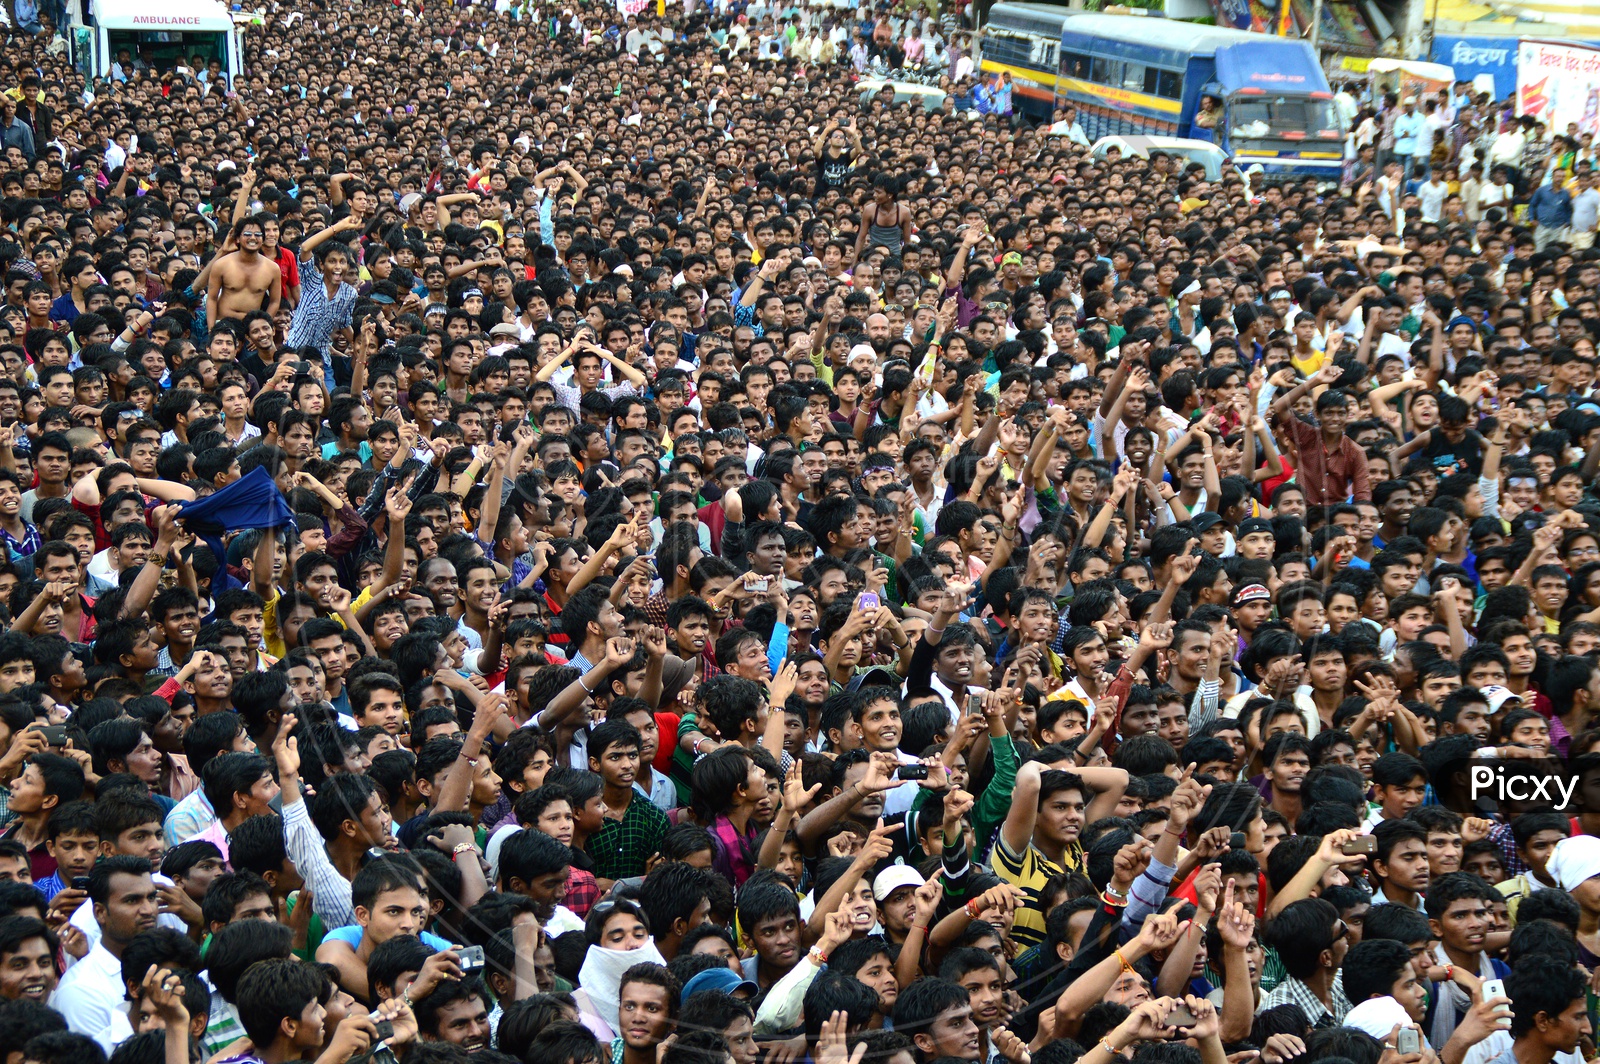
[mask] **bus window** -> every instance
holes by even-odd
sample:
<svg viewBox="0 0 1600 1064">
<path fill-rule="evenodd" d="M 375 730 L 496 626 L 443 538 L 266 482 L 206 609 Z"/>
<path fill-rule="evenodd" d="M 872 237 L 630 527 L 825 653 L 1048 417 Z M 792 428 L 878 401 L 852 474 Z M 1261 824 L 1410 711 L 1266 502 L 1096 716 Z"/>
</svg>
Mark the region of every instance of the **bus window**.
<svg viewBox="0 0 1600 1064">
<path fill-rule="evenodd" d="M 1086 79 L 1090 77 L 1090 59 L 1087 55 L 1071 52 L 1062 54 L 1060 67 L 1062 76 L 1080 79 Z"/>
<path fill-rule="evenodd" d="M 1113 86 L 1120 86 L 1122 82 L 1122 75 L 1124 64 L 1121 60 L 1107 59 L 1096 55 L 1092 60 L 1090 80 L 1100 85 Z"/>
<path fill-rule="evenodd" d="M 1302 97 L 1234 96 L 1229 103 L 1229 129 L 1235 138 L 1255 139 L 1295 132 L 1315 136 L 1324 131 L 1336 131 L 1338 127 L 1330 102 Z"/>
<path fill-rule="evenodd" d="M 1182 99 L 1182 74 L 1176 71 L 1160 70 L 1157 74 L 1157 83 L 1154 93 L 1159 96 L 1170 99 Z"/>
<path fill-rule="evenodd" d="M 1144 87 L 1146 66 L 1133 62 L 1125 62 L 1124 71 L 1120 87 L 1129 91 L 1143 91 Z"/>
</svg>

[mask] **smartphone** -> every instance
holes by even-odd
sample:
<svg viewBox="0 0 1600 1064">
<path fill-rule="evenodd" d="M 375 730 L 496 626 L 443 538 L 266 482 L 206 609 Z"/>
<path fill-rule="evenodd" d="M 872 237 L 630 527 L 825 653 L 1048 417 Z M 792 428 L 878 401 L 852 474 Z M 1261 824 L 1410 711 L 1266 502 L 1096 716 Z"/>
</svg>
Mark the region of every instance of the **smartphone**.
<svg viewBox="0 0 1600 1064">
<path fill-rule="evenodd" d="M 310 363 L 303 361 L 297 361 L 292 364 L 295 374 L 305 374 L 310 372 Z"/>
<path fill-rule="evenodd" d="M 1377 840 L 1373 834 L 1363 835 L 1344 844 L 1341 848 L 1342 853 L 1347 856 L 1366 855 L 1376 854 Z"/>
<path fill-rule="evenodd" d="M 1487 1001 L 1496 998 L 1503 998 L 1508 997 L 1503 980 L 1499 979 L 1491 979 L 1483 981 L 1480 992 L 1482 1000 Z M 1510 1005 L 1501 1005 L 1495 1011 L 1500 1014 L 1510 1014 Z"/>
<path fill-rule="evenodd" d="M 484 964 L 484 949 L 480 946 L 470 946 L 459 951 L 461 969 L 464 974 L 482 968 Z"/>
<path fill-rule="evenodd" d="M 869 592 L 865 592 L 859 597 L 858 604 L 858 609 L 864 612 L 871 610 L 875 610 L 880 607 L 881 602 L 877 594 Z"/>
<path fill-rule="evenodd" d="M 979 694 L 969 694 L 967 698 L 966 707 L 966 714 L 973 716 L 984 716 L 984 697 Z"/>
<path fill-rule="evenodd" d="M 765 592 L 769 589 L 770 578 L 766 577 L 758 577 L 750 580 L 747 585 L 752 592 Z"/>
<path fill-rule="evenodd" d="M 1413 1027 L 1404 1027 L 1399 1030 L 1397 1037 L 1396 1050 L 1401 1056 L 1417 1054 L 1421 1052 L 1421 1037 L 1419 1031 Z"/>
<path fill-rule="evenodd" d="M 1166 1021 L 1166 1027 L 1183 1028 L 1191 1027 L 1197 1023 L 1198 1018 L 1186 1004 L 1179 1003 L 1169 1012 Z"/>
<path fill-rule="evenodd" d="M 929 771 L 926 765 L 902 765 L 897 771 L 896 775 L 899 780 L 906 781 L 928 779 Z"/>
<path fill-rule="evenodd" d="M 1232 832 L 1229 838 L 1229 848 L 1233 851 L 1244 851 L 1247 846 L 1247 842 L 1245 834 L 1241 832 Z"/>
<path fill-rule="evenodd" d="M 376 1042 L 382 1042 L 393 1038 L 394 1031 L 393 1022 L 381 1017 L 380 1012 L 375 1011 L 369 1014 L 369 1018 L 374 1022 L 376 1029 Z"/>
<path fill-rule="evenodd" d="M 63 747 L 67 741 L 67 730 L 66 726 L 44 725 L 37 728 L 44 735 L 49 746 L 56 747 Z"/>
<path fill-rule="evenodd" d="M 90 876 L 73 876 L 71 882 L 71 888 L 75 890 L 84 891 L 88 890 L 90 883 Z"/>
</svg>

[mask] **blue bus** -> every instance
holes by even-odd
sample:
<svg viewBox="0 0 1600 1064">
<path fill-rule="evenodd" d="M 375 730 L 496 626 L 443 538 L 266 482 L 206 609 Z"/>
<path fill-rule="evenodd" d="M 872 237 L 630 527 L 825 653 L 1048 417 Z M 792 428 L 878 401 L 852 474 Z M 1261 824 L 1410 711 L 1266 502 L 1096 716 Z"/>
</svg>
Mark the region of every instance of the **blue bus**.
<svg viewBox="0 0 1600 1064">
<path fill-rule="evenodd" d="M 1052 109 L 1072 103 L 1090 140 L 1113 134 L 1149 134 L 1214 141 L 1242 168 L 1258 163 L 1269 175 L 1315 176 L 1336 182 L 1341 174 L 1344 144 L 1328 83 L 1308 42 L 1152 17 L 1074 13 L 1044 4 L 996 3 L 984 33 L 982 67 L 985 73 L 1012 72 L 1014 105 L 1024 113 L 1048 122 Z M 1207 96 L 1217 102 L 1216 119 L 1210 129 L 1196 122 Z M 1057 34 L 1052 48 L 1042 38 L 1054 21 Z"/>
</svg>

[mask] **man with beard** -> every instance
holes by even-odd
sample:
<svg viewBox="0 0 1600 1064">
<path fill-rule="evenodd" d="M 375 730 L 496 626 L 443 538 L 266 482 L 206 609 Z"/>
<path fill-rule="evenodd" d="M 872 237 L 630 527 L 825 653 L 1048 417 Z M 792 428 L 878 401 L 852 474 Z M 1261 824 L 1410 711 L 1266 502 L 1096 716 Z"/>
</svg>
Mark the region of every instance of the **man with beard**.
<svg viewBox="0 0 1600 1064">
<path fill-rule="evenodd" d="M 99 940 L 84 958 L 66 972 L 49 1003 L 64 1016 L 71 1030 L 91 1034 L 108 1053 L 133 1033 L 125 1008 L 126 990 L 121 971 L 121 955 L 133 937 L 156 926 L 161 896 L 152 878 L 152 864 L 143 858 L 120 854 L 102 859 L 90 872 L 88 892 L 94 919 L 100 930 Z"/>
<path fill-rule="evenodd" d="M 221 258 L 213 265 L 208 285 L 206 305 L 212 322 L 226 318 L 242 319 L 252 312 L 264 310 L 270 315 L 277 314 L 282 294 L 282 276 L 277 264 L 260 254 L 265 238 L 265 220 L 258 216 L 241 219 L 233 228 L 233 241 L 238 249 L 235 253 Z"/>
</svg>

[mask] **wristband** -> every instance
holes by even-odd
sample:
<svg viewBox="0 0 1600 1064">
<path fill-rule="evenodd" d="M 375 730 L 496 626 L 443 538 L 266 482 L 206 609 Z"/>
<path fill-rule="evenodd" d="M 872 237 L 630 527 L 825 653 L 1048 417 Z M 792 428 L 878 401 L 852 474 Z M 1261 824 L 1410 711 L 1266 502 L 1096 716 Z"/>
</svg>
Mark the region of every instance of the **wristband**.
<svg viewBox="0 0 1600 1064">
<path fill-rule="evenodd" d="M 1117 1056 L 1117 1051 L 1109 1042 L 1107 1038 L 1103 1037 L 1098 1044 L 1098 1048 L 1103 1049 L 1108 1055 L 1113 1057 Z"/>
<path fill-rule="evenodd" d="M 475 843 L 461 843 L 452 848 L 452 859 L 457 858 L 464 853 L 471 852 L 475 853 L 477 849 Z"/>
</svg>

